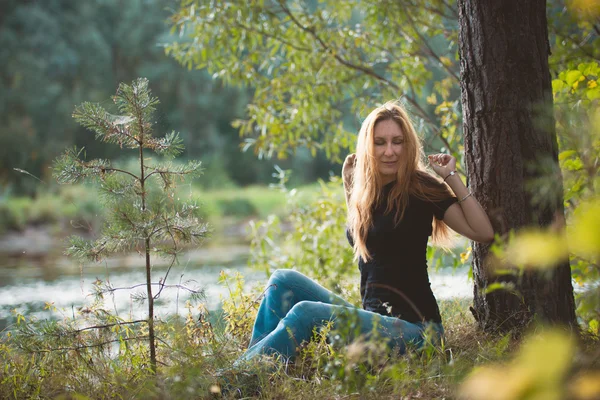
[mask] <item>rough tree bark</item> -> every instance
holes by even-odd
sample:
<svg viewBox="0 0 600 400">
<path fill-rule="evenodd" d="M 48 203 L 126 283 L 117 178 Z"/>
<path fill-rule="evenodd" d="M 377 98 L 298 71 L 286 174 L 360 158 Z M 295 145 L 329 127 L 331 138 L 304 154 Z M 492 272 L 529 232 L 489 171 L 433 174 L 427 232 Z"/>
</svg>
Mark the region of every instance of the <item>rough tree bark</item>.
<svg viewBox="0 0 600 400">
<path fill-rule="evenodd" d="M 503 234 L 527 226 L 548 226 L 556 215 L 564 215 L 562 191 L 559 197 L 545 205 L 532 204 L 531 195 L 525 188 L 526 183 L 541 173 L 531 166 L 542 160 L 549 160 L 557 167 L 557 143 L 552 106 L 551 81 L 548 64 L 549 48 L 545 0 L 458 0 L 461 84 L 466 164 L 470 188 L 491 217 L 496 232 Z M 491 273 L 487 259 L 489 246 L 473 243 L 474 296 L 474 315 L 484 330 L 505 330 L 524 326 L 535 316 L 542 320 L 575 325 L 573 290 L 568 260 L 560 264 L 546 276 L 529 270 L 521 277 L 512 276 L 500 278 L 512 281 L 521 297 L 504 290 L 497 290 L 487 294 L 482 293 L 488 284 L 499 279 Z M 563 181 L 558 171 L 556 179 Z"/>
</svg>

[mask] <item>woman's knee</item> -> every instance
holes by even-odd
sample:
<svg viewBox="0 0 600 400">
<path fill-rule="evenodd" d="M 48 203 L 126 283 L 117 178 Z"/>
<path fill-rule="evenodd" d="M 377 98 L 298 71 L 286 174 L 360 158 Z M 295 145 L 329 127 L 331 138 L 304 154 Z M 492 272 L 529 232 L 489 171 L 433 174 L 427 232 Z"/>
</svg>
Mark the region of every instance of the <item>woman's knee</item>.
<svg viewBox="0 0 600 400">
<path fill-rule="evenodd" d="M 293 319 L 297 319 L 307 324 L 312 324 L 329 320 L 334 318 L 334 313 L 331 305 L 316 301 L 300 301 L 294 305 L 288 313 L 288 316 Z"/>
<path fill-rule="evenodd" d="M 293 306 L 281 322 L 286 328 L 293 328 L 296 330 L 311 332 L 318 318 L 319 310 L 320 312 L 318 305 L 321 303 L 310 301 L 301 301 Z"/>
<path fill-rule="evenodd" d="M 284 284 L 299 280 L 305 278 L 304 275 L 294 270 L 288 269 L 278 269 L 273 272 L 270 278 L 270 283 L 280 283 Z"/>
</svg>

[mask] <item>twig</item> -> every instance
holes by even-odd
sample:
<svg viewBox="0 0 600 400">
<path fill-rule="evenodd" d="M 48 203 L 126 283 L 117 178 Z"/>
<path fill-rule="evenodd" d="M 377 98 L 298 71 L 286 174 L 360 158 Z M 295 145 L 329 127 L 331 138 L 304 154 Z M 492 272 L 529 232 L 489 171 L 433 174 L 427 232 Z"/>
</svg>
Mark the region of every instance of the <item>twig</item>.
<svg viewBox="0 0 600 400">
<path fill-rule="evenodd" d="M 81 346 L 71 347 L 64 347 L 41 349 L 35 350 L 31 350 L 31 352 L 38 353 L 48 353 L 54 351 L 68 351 L 75 350 L 75 351 L 88 348 L 99 347 L 112 343 L 125 341 L 146 339 L 149 337 L 146 335 L 142 336 L 138 336 L 129 338 L 121 338 L 94 344 Z"/>
<path fill-rule="evenodd" d="M 135 321 L 131 321 L 115 323 L 111 324 L 101 325 L 97 325 L 84 328 L 72 331 L 67 332 L 67 334 L 76 334 L 87 330 L 96 329 L 101 329 L 108 328 L 113 326 L 122 325 L 127 325 L 141 323 L 146 323 L 149 321 L 145 320 L 137 320 Z"/>
<path fill-rule="evenodd" d="M 129 290 L 134 289 L 141 286 L 146 286 L 146 283 L 141 283 L 143 284 L 139 284 L 128 287 L 121 287 L 105 289 L 100 291 L 102 294 L 116 291 L 117 290 Z M 191 293 L 192 293 L 196 294 L 201 292 L 179 284 L 175 284 L 177 285 L 164 285 L 165 287 L 170 288 L 178 288 L 186 290 Z M 150 285 L 156 285 L 160 286 L 163 284 L 159 283 L 150 283 Z"/>
</svg>

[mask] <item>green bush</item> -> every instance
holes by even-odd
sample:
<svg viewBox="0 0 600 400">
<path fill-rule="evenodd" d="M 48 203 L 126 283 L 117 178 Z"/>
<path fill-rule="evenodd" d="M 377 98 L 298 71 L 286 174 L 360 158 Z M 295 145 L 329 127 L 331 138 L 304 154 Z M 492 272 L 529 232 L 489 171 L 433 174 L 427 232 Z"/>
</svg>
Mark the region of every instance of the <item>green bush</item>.
<svg viewBox="0 0 600 400">
<path fill-rule="evenodd" d="M 0 232 L 4 232 L 8 230 L 23 230 L 26 226 L 28 222 L 32 199 L 25 197 L 19 197 L 17 198 L 8 198 L 0 204 Z"/>
<path fill-rule="evenodd" d="M 234 198 L 230 199 L 219 199 L 218 204 L 220 211 L 223 216 L 230 216 L 245 217 L 254 216 L 258 215 L 258 210 L 250 200 L 246 198 Z"/>
<path fill-rule="evenodd" d="M 103 209 L 98 202 L 98 191 L 94 186 L 81 186 L 66 187 L 57 192 L 45 191 L 40 191 L 35 198 L 27 197 L 13 197 L 5 198 L 0 204 L 0 232 L 5 232 L 11 230 L 22 231 L 29 225 L 54 225 L 64 221 L 70 223 L 72 227 L 84 227 L 88 229 L 97 225 L 104 215 Z"/>
</svg>

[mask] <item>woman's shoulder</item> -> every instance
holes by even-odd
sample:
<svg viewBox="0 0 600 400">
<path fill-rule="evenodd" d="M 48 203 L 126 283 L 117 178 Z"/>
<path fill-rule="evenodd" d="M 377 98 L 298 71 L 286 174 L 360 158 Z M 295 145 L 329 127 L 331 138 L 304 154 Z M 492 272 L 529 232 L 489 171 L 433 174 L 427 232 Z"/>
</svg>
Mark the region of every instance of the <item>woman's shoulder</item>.
<svg viewBox="0 0 600 400">
<path fill-rule="evenodd" d="M 441 178 L 435 177 L 427 171 L 416 171 L 416 179 L 414 191 L 411 191 L 413 195 L 423 200 L 434 203 L 447 200 L 454 197 L 447 184 L 442 181 Z"/>
<path fill-rule="evenodd" d="M 428 188 L 432 188 L 432 189 L 444 187 L 445 185 L 440 178 L 434 176 L 427 171 L 423 170 L 419 170 L 415 172 L 416 182 Z"/>
</svg>

